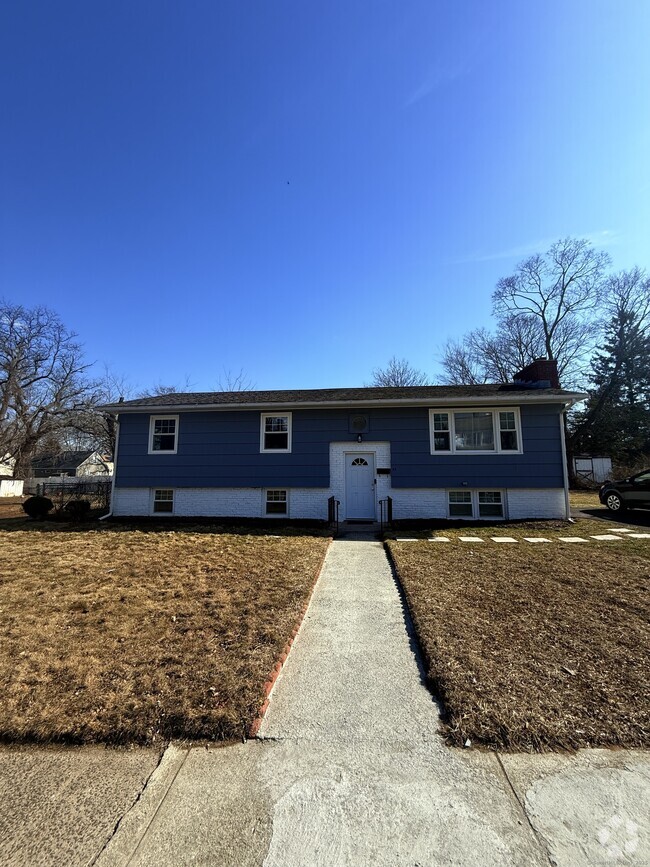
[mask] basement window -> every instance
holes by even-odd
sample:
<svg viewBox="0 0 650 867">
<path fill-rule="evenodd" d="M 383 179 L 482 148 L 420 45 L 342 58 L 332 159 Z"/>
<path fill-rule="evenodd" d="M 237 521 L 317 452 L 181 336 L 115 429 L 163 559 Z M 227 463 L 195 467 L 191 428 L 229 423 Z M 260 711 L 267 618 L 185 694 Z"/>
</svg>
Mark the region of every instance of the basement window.
<svg viewBox="0 0 650 867">
<path fill-rule="evenodd" d="M 448 506 L 449 518 L 476 519 L 504 519 L 504 505 L 503 492 L 498 490 L 488 491 L 480 491 L 469 489 L 459 491 L 448 491 Z"/>
<path fill-rule="evenodd" d="M 287 515 L 288 511 L 288 501 L 287 490 L 272 489 L 274 490 L 266 490 L 266 515 Z"/>
<path fill-rule="evenodd" d="M 473 518 L 472 491 L 450 491 L 448 495 L 449 501 L 449 514 L 450 518 Z"/>
<path fill-rule="evenodd" d="M 503 512 L 502 495 L 500 491 L 478 491 L 478 498 L 479 518 L 490 518 L 492 517 L 503 518 Z"/>
<path fill-rule="evenodd" d="M 171 489 L 155 489 L 153 499 L 153 512 L 160 514 L 169 514 L 173 513 L 174 497 L 174 491 Z"/>
</svg>

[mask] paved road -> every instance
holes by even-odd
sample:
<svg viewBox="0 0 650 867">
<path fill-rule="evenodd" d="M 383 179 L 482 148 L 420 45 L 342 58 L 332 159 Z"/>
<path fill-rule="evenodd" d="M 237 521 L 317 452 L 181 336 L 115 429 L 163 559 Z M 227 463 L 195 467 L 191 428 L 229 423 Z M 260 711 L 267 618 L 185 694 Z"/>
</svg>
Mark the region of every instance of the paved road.
<svg viewBox="0 0 650 867">
<path fill-rule="evenodd" d="M 304 625 L 275 690 L 258 740 L 217 750 L 171 746 L 113 835 L 106 834 L 107 820 L 85 850 L 85 858 L 57 859 L 57 847 L 42 839 L 43 863 L 117 865 L 264 865 L 268 867 L 359 865 L 468 865 L 564 865 L 649 864 L 649 829 L 644 822 L 650 784 L 649 754 L 638 752 L 583 751 L 576 756 L 511 756 L 447 749 L 438 733 L 438 709 L 424 683 L 397 588 L 380 542 L 342 539 L 332 545 Z M 65 797 L 56 807 L 65 813 Z M 12 864 L 38 863 L 13 859 Z"/>
</svg>

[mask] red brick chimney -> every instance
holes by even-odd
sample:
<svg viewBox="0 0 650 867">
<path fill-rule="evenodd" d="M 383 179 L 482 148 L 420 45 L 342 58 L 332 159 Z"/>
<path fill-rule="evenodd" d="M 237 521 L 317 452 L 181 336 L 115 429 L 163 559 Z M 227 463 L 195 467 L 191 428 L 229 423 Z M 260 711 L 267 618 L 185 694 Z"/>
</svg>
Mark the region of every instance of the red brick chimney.
<svg viewBox="0 0 650 867">
<path fill-rule="evenodd" d="M 514 382 L 524 384 L 537 385 L 537 387 L 543 387 L 542 383 L 548 383 L 547 387 L 556 388 L 560 388 L 557 361 L 544 358 L 538 358 L 529 364 L 514 376 Z"/>
</svg>

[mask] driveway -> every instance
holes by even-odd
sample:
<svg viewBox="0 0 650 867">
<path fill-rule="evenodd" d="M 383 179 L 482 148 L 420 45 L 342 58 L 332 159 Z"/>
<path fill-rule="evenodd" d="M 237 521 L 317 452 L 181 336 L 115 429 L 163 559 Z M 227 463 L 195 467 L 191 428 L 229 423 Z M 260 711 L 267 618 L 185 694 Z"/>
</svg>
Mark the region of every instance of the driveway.
<svg viewBox="0 0 650 867">
<path fill-rule="evenodd" d="M 626 510 L 617 514 L 611 512 L 603 506 L 585 509 L 580 509 L 572 508 L 571 512 L 572 518 L 594 518 L 601 519 L 610 523 L 616 523 L 626 527 L 632 527 L 645 528 L 650 527 L 650 509 L 642 509 Z"/>
</svg>

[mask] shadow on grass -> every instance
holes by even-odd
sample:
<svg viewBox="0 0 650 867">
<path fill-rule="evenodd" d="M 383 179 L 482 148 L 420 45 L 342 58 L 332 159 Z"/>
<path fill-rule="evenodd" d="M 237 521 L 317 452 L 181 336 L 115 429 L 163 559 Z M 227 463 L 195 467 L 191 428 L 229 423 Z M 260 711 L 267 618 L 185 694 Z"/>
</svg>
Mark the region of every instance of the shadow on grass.
<svg viewBox="0 0 650 867">
<path fill-rule="evenodd" d="M 322 521 L 306 521 L 298 523 L 279 523 L 275 520 L 251 519 L 243 519 L 175 518 L 163 520 L 152 518 L 134 518 L 124 519 L 110 518 L 101 522 L 99 513 L 86 521 L 76 521 L 66 520 L 54 515 L 39 521 L 20 515 L 7 518 L 0 518 L 0 531 L 4 532 L 69 533 L 84 533 L 97 532 L 114 533 L 138 531 L 145 533 L 161 533 L 224 534 L 240 535 L 313 536 L 326 537 L 331 534 L 327 523 Z"/>
<path fill-rule="evenodd" d="M 546 519 L 496 520 L 492 522 L 488 520 L 412 519 L 414 520 L 395 520 L 386 529 L 384 535 L 389 538 L 396 533 L 400 533 L 404 531 L 440 532 L 455 530 L 488 530 L 495 532 L 507 530 L 508 528 L 541 531 L 561 530 L 565 531 L 573 525 L 566 520 Z"/>
</svg>

